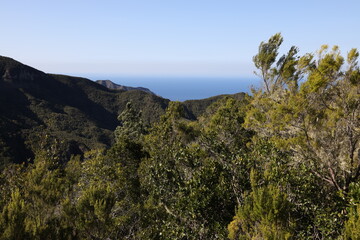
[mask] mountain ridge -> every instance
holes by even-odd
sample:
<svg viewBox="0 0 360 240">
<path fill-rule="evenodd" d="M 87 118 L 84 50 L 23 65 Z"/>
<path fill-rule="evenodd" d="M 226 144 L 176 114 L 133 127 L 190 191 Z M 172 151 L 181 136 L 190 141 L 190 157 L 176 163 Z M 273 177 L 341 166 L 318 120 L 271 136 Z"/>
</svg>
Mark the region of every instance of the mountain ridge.
<svg viewBox="0 0 360 240">
<path fill-rule="evenodd" d="M 117 118 L 120 112 L 124 110 L 127 102 L 132 101 L 135 107 L 143 112 L 143 119 L 145 123 L 157 121 L 164 112 L 168 104 L 169 100 L 139 90 L 125 91 L 112 90 L 105 87 L 88 79 L 56 74 L 48 74 L 23 64 L 11 58 L 0 56 L 0 151 L 3 156 L 0 155 L 0 162 L 20 162 L 33 157 L 31 153 L 41 146 L 42 135 L 51 135 L 66 142 L 65 147 L 73 149 L 68 154 L 77 154 L 82 151 L 79 146 L 86 146 L 81 149 L 95 149 L 110 146 L 113 140 L 113 131 L 120 123 Z M 33 139 L 41 141 L 35 143 Z"/>
<path fill-rule="evenodd" d="M 150 89 L 142 87 L 133 87 L 121 85 L 115 83 L 110 80 L 96 80 L 95 82 L 110 89 L 119 90 L 127 91 L 134 90 L 138 90 L 146 92 L 152 94 L 157 95 L 150 90 Z"/>
<path fill-rule="evenodd" d="M 86 78 L 57 74 L 48 74 L 19 62 L 11 58 L 0 56 L 0 167 L 10 162 L 23 162 L 34 157 L 34 152 L 41 150 L 47 135 L 62 141 L 67 154 L 80 154 L 89 149 L 108 148 L 113 142 L 113 132 L 120 123 L 117 117 L 124 110 L 127 103 L 131 101 L 135 109 L 143 112 L 142 117 L 145 124 L 149 124 L 159 120 L 167 107 L 170 101 L 154 94 L 139 89 L 123 90 L 111 89 Z M 186 117 L 190 120 L 194 120 L 204 112 L 208 106 L 225 96 L 232 95 L 222 95 L 200 100 L 189 100 L 182 103 L 185 109 Z"/>
</svg>

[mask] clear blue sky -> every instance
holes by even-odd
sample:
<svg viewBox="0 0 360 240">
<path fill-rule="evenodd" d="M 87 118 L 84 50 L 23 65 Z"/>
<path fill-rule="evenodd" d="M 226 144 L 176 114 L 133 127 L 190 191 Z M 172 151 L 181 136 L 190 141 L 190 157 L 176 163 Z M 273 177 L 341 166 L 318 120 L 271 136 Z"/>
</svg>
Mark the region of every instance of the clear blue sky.
<svg viewBox="0 0 360 240">
<path fill-rule="evenodd" d="M 360 0 L 309 0 L 297 1 L 255 0 L 251 1 L 231 0 L 120 0 L 116 1 L 82 0 L 43 1 L 37 0 L 2 0 L 0 7 L 0 55 L 8 56 L 47 72 L 70 74 L 156 75 L 189 76 L 251 76 L 253 71 L 252 56 L 256 54 L 257 48 L 260 42 L 267 39 L 274 33 L 281 32 L 284 37 L 284 51 L 292 45 L 298 46 L 302 53 L 315 51 L 323 44 L 338 44 L 344 54 L 353 47 L 360 48 Z"/>
</svg>

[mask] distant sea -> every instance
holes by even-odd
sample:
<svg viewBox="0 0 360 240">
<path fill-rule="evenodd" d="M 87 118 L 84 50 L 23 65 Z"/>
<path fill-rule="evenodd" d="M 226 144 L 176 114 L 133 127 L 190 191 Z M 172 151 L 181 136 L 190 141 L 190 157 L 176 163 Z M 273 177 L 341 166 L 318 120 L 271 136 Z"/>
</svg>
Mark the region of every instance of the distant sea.
<svg viewBox="0 0 360 240">
<path fill-rule="evenodd" d="M 202 99 L 223 94 L 232 94 L 240 92 L 250 92 L 251 86 L 259 86 L 261 81 L 257 78 L 225 77 L 150 77 L 138 77 L 130 76 L 132 77 L 116 76 L 107 77 L 97 76 L 86 76 L 93 80 L 110 80 L 117 84 L 133 87 L 144 87 L 149 89 L 156 94 L 162 97 L 175 101 L 181 101 L 198 99 Z"/>
</svg>

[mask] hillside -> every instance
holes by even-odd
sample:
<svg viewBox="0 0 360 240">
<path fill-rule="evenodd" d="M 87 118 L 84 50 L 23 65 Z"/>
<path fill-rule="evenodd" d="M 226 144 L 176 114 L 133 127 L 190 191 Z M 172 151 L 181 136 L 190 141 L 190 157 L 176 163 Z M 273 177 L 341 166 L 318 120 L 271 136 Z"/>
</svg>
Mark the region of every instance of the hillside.
<svg viewBox="0 0 360 240">
<path fill-rule="evenodd" d="M 330 49 L 322 45 L 319 56 L 309 53 L 298 55 L 296 46 L 291 48 L 286 55 L 280 57 L 278 51 L 283 39 L 278 32 L 266 42 L 261 42 L 258 53 L 253 59 L 257 70 L 263 74 L 263 87 L 252 90 L 252 96 L 241 93 L 185 102 L 173 102 L 139 90 L 110 90 L 86 79 L 60 75 L 49 75 L 8 58 L 2 58 L 0 72 L 1 121 L 0 158 L 3 164 L 17 153 L 21 157 L 34 155 L 33 161 L 25 164 L 8 164 L 0 169 L 0 239 L 173 239 L 177 240 L 220 239 L 238 240 L 243 239 L 343 239 L 350 240 L 360 239 L 360 70 L 358 62 L 360 53 L 354 48 L 344 58 L 337 47 Z M 115 116 L 120 112 L 121 125 Z M 145 112 L 142 117 L 139 108 Z"/>
<path fill-rule="evenodd" d="M 130 90 L 138 90 L 153 94 L 155 94 L 147 88 L 141 87 L 131 87 L 117 84 L 109 80 L 99 80 L 95 81 L 95 82 L 110 89 L 119 90 L 129 91 Z"/>
<path fill-rule="evenodd" d="M 63 75 L 48 74 L 23 64 L 10 58 L 0 56 L 0 166 L 10 162 L 22 162 L 33 157 L 33 153 L 53 138 L 62 140 L 65 154 L 80 154 L 87 150 L 110 146 L 113 141 L 113 131 L 120 124 L 116 117 L 124 110 L 127 102 L 131 101 L 135 109 L 141 110 L 143 120 L 147 125 L 158 120 L 168 105 L 170 101 L 142 89 L 110 89 L 88 79 Z M 224 96 L 224 95 L 201 100 L 184 101 L 184 104 L 187 119 L 194 120 L 199 116 L 204 113 L 207 107 Z"/>
<path fill-rule="evenodd" d="M 43 139 L 43 135 L 47 134 L 65 141 L 66 148 L 70 148 L 68 153 L 79 153 L 86 149 L 103 147 L 111 144 L 113 136 L 113 131 L 119 123 L 117 119 L 118 114 L 122 111 L 128 101 L 132 101 L 136 108 L 142 110 L 144 123 L 149 123 L 157 120 L 167 106 L 169 101 L 152 94 L 138 90 L 122 91 L 109 89 L 87 79 L 61 75 L 47 74 L 7 57 L 0 57 L 0 152 L 1 164 L 11 161 L 19 162 L 32 157 L 32 152 L 42 144 L 35 139 Z"/>
<path fill-rule="evenodd" d="M 189 118 L 190 119 L 194 119 L 194 121 L 198 117 L 204 114 L 207 108 L 212 104 L 227 96 L 233 97 L 234 99 L 241 100 L 245 97 L 245 93 L 241 92 L 242 93 L 231 94 L 227 94 L 215 96 L 208 98 L 197 100 L 189 100 L 182 102 L 185 107 L 186 112 Z"/>
</svg>

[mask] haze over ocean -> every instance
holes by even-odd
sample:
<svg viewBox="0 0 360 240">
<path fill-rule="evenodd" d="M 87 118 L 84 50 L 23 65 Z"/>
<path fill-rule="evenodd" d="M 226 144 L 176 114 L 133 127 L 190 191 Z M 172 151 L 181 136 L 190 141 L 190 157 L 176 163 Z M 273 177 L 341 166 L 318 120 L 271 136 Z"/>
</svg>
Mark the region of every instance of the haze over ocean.
<svg viewBox="0 0 360 240">
<path fill-rule="evenodd" d="M 183 101 L 188 100 L 201 99 L 223 94 L 232 94 L 240 92 L 250 92 L 250 86 L 260 86 L 260 79 L 255 77 L 251 78 L 231 77 L 163 77 L 165 76 L 157 77 L 151 77 L 141 76 L 137 77 L 133 76 L 128 77 L 122 76 L 109 76 L 105 77 L 101 76 L 85 76 L 93 80 L 110 80 L 116 84 L 134 87 L 144 87 L 149 89 L 156 94 L 162 97 L 175 101 Z"/>
</svg>

